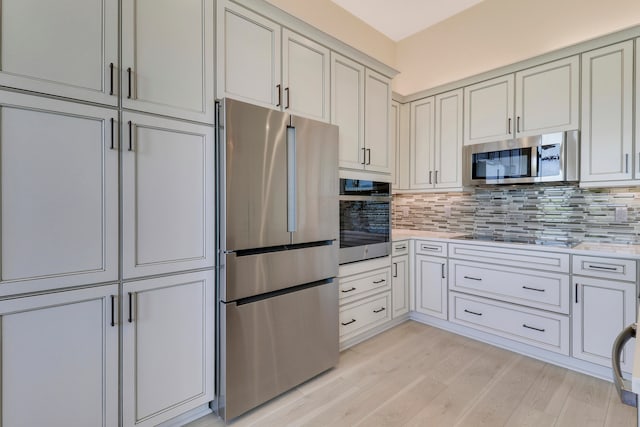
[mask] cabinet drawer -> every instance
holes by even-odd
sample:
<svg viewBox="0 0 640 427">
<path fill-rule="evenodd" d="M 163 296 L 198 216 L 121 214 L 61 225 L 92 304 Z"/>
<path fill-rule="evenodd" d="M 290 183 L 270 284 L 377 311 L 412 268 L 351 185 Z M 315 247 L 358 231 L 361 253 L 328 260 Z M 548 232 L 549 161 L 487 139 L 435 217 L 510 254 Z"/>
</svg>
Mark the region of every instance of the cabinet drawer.
<svg viewBox="0 0 640 427">
<path fill-rule="evenodd" d="M 462 295 L 452 291 L 450 298 L 450 321 L 527 344 L 565 355 L 569 355 L 569 320 L 568 316 L 545 312 L 493 301 L 477 297 Z"/>
<path fill-rule="evenodd" d="M 339 289 L 340 303 L 342 304 L 370 294 L 382 291 L 389 290 L 391 286 L 390 275 L 391 267 L 381 269 L 357 275 L 338 279 L 340 284 Z"/>
<path fill-rule="evenodd" d="M 573 274 L 618 280 L 629 281 L 635 282 L 636 278 L 636 260 L 617 259 L 611 258 L 586 256 L 578 255 L 573 255 L 572 260 Z"/>
<path fill-rule="evenodd" d="M 549 273 L 504 267 L 497 267 L 455 260 L 450 260 L 450 289 L 454 290 L 507 301 L 532 307 L 569 314 L 569 305 L 570 295 L 569 276 L 565 274 Z"/>
<path fill-rule="evenodd" d="M 538 251 L 534 250 L 488 246 L 457 244 L 449 244 L 449 258 L 463 259 L 477 262 L 498 264 L 502 266 L 509 266 L 565 273 L 569 273 L 569 254 Z"/>
<path fill-rule="evenodd" d="M 428 241 L 422 240 L 416 240 L 416 254 L 436 256 L 447 256 L 447 243 L 443 242 Z"/>
<path fill-rule="evenodd" d="M 340 309 L 339 320 L 340 321 L 339 330 L 340 339 L 343 340 L 352 336 L 362 333 L 391 319 L 390 293 L 374 296 L 358 302 L 346 305 Z"/>
<path fill-rule="evenodd" d="M 404 255 L 409 253 L 409 241 L 407 240 L 404 240 L 400 241 L 394 241 L 392 245 L 392 256 Z"/>
</svg>

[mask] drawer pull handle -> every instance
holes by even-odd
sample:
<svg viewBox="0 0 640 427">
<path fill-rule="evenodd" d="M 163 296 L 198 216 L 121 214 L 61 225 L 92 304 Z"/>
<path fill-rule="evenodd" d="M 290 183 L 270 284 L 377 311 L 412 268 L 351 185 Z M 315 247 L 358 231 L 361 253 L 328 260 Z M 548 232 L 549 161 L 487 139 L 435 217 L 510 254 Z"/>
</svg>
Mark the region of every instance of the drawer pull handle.
<svg viewBox="0 0 640 427">
<path fill-rule="evenodd" d="M 380 309 L 376 310 L 374 308 L 373 313 L 379 313 L 385 311 L 385 307 L 381 307 Z"/>
<path fill-rule="evenodd" d="M 530 326 L 526 324 L 521 325 L 525 328 L 535 330 L 541 332 L 545 332 L 545 329 L 538 328 Z"/>
<path fill-rule="evenodd" d="M 356 322 L 356 319 L 351 319 L 350 321 L 346 322 L 342 322 L 340 323 L 344 326 L 346 326 L 355 322 Z"/>
<path fill-rule="evenodd" d="M 344 290 L 341 290 L 342 293 L 346 293 L 351 292 L 357 289 L 354 287 L 352 287 L 352 288 Z"/>
<path fill-rule="evenodd" d="M 398 277 L 397 268 L 398 267 L 397 263 L 393 263 L 392 266 L 393 264 L 394 270 L 393 277 L 396 278 Z"/>
<path fill-rule="evenodd" d="M 382 283 L 386 281 L 385 279 L 380 279 L 382 280 L 374 281 L 373 282 L 374 284 L 378 284 Z"/>
<path fill-rule="evenodd" d="M 545 292 L 545 289 L 534 288 L 526 286 L 522 286 L 523 289 L 539 292 Z"/>
<path fill-rule="evenodd" d="M 438 251 L 441 249 L 438 247 L 431 246 L 421 245 L 421 249 L 423 250 Z"/>
<path fill-rule="evenodd" d="M 587 267 L 591 269 L 601 270 L 614 271 L 618 271 L 618 268 L 614 267 L 610 267 L 587 264 L 589 265 Z"/>
<path fill-rule="evenodd" d="M 406 245 L 402 245 L 404 246 L 396 246 L 395 249 L 398 250 L 402 250 L 406 249 Z"/>
<path fill-rule="evenodd" d="M 464 309 L 464 312 L 478 316 L 482 316 L 482 313 L 479 313 L 467 310 L 468 309 Z"/>
<path fill-rule="evenodd" d="M 468 279 L 478 281 L 482 281 L 482 278 L 478 278 L 469 276 L 464 276 L 465 279 Z"/>
</svg>

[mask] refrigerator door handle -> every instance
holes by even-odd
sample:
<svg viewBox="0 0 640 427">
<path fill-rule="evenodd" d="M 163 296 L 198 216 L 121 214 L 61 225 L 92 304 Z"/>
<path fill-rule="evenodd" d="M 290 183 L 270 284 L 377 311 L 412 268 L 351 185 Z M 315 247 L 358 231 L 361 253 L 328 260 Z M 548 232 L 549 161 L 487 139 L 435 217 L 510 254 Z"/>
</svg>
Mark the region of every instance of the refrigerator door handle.
<svg viewBox="0 0 640 427">
<path fill-rule="evenodd" d="M 635 338 L 637 325 L 635 324 L 631 324 L 624 329 L 616 338 L 614 341 L 612 351 L 612 362 L 613 378 L 615 386 L 621 401 L 628 406 L 638 407 L 638 396 L 632 391 L 631 382 L 622 377 L 620 362 L 624 346 L 631 338 Z"/>
<path fill-rule="evenodd" d="M 297 180 L 296 138 L 296 128 L 292 126 L 287 126 L 287 232 L 293 232 L 297 231 L 297 190 L 296 186 Z"/>
</svg>

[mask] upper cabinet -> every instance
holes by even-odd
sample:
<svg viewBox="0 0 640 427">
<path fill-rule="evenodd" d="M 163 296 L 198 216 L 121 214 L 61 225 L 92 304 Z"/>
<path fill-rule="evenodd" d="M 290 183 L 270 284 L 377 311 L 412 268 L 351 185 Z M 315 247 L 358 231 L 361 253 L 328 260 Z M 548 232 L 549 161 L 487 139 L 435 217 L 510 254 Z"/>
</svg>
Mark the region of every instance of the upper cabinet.
<svg viewBox="0 0 640 427">
<path fill-rule="evenodd" d="M 394 164 L 393 183 L 392 190 L 395 192 L 409 189 L 410 175 L 410 134 L 410 125 L 411 103 L 400 104 L 394 101 L 391 106 L 392 108 L 392 137 L 391 141 L 394 152 Z M 394 131 L 394 125 L 397 127 Z"/>
<path fill-rule="evenodd" d="M 220 1 L 218 10 L 217 37 L 218 58 L 217 93 L 218 98 L 230 97 L 255 104 L 326 122 L 330 121 L 330 51 L 323 46 L 233 3 Z"/>
<path fill-rule="evenodd" d="M 390 143 L 391 147 L 394 152 L 394 167 L 392 175 L 392 189 L 395 190 L 400 187 L 400 170 L 402 169 L 401 160 L 402 159 L 400 143 L 400 113 L 401 105 L 396 101 L 392 101 L 391 106 L 391 120 L 390 124 L 391 128 L 390 135 Z"/>
<path fill-rule="evenodd" d="M 214 123 L 214 50 L 213 43 L 214 11 L 213 0 L 183 0 L 178 2 L 169 0 L 123 0 L 122 5 L 122 106 L 127 109 L 142 111 L 207 123 Z"/>
<path fill-rule="evenodd" d="M 391 146 L 389 142 L 390 134 L 391 79 L 390 79 L 367 68 L 365 78 L 365 146 L 363 151 L 367 158 L 363 160 L 365 170 L 386 173 L 390 173 L 392 164 L 392 155 Z"/>
<path fill-rule="evenodd" d="M 635 161 L 640 162 L 640 156 L 635 157 L 633 147 L 633 40 L 584 53 L 582 57 L 582 121 L 581 144 L 581 182 L 628 180 L 633 178 Z"/>
<path fill-rule="evenodd" d="M 464 133 L 464 144 L 468 145 L 553 132 L 579 129 L 579 59 L 577 55 L 568 58 L 530 68 L 526 70 L 466 87 L 464 91 L 466 99 Z"/>
<path fill-rule="evenodd" d="M 0 85 L 32 91 L 110 105 L 117 106 L 118 40 L 118 0 L 89 1 L 83 0 L 68 0 L 61 2 L 34 0 L 3 0 L 0 26 L 2 33 L 0 40 Z"/>
</svg>

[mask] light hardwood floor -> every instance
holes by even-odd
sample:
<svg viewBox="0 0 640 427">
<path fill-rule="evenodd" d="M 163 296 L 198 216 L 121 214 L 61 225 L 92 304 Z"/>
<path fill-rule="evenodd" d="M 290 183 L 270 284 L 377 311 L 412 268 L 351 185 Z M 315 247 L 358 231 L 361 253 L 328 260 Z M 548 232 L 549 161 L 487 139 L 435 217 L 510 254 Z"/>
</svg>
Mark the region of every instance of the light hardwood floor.
<svg viewBox="0 0 640 427">
<path fill-rule="evenodd" d="M 614 387 L 610 383 L 415 322 L 409 321 L 341 353 L 340 365 L 229 423 L 232 427 L 259 426 L 534 426 L 636 426 L 636 409 L 621 404 Z M 191 423 L 188 427 L 219 427 L 225 425 L 219 418 L 211 415 Z"/>
</svg>

